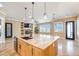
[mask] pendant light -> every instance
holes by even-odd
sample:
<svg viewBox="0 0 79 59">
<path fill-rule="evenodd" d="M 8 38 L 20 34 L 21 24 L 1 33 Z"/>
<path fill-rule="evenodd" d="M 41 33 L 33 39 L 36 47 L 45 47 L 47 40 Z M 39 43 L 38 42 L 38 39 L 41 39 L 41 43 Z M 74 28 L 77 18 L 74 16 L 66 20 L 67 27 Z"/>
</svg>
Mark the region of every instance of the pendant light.
<svg viewBox="0 0 79 59">
<path fill-rule="evenodd" d="M 46 2 L 44 2 L 44 11 L 43 15 L 44 19 L 47 19 L 47 15 L 46 6 Z"/>
<path fill-rule="evenodd" d="M 0 7 L 4 7 L 3 6 L 0 2 Z"/>
<path fill-rule="evenodd" d="M 32 21 L 36 24 L 39 22 L 35 20 L 34 15 L 34 2 L 32 2 Z"/>
<path fill-rule="evenodd" d="M 32 21 L 34 18 L 34 2 L 32 2 Z"/>
<path fill-rule="evenodd" d="M 27 19 L 26 14 L 26 12 L 27 8 L 25 6 L 24 10 L 25 8 L 25 16 L 24 20 L 26 20 Z"/>
</svg>

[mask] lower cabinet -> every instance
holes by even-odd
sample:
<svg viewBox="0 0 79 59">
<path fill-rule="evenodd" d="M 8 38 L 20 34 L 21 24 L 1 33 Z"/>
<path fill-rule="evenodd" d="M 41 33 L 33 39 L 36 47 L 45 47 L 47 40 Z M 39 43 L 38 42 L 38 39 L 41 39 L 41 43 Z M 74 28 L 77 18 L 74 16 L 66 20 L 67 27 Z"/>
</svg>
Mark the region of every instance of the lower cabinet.
<svg viewBox="0 0 79 59">
<path fill-rule="evenodd" d="M 55 42 L 53 43 L 45 49 L 44 50 L 33 46 L 33 56 L 56 56 L 57 54 L 57 42 Z"/>
<path fill-rule="evenodd" d="M 46 56 L 56 56 L 57 54 L 57 42 L 53 42 L 50 46 L 45 49 L 44 52 Z"/>
<path fill-rule="evenodd" d="M 22 56 L 56 56 L 57 54 L 57 43 L 55 42 L 53 43 L 45 49 L 41 49 L 37 47 L 31 45 L 19 39 L 18 42 L 18 53 Z"/>
<path fill-rule="evenodd" d="M 32 56 L 32 46 L 29 44 L 21 40 L 18 40 L 18 53 L 22 56 Z"/>
<path fill-rule="evenodd" d="M 40 49 L 36 47 L 33 47 L 33 56 L 43 56 L 44 54 L 43 55 L 43 50 Z"/>
<path fill-rule="evenodd" d="M 25 50 L 25 56 L 32 56 L 32 46 L 30 44 L 26 43 L 25 46 L 26 44 L 25 48 L 24 52 Z"/>
</svg>

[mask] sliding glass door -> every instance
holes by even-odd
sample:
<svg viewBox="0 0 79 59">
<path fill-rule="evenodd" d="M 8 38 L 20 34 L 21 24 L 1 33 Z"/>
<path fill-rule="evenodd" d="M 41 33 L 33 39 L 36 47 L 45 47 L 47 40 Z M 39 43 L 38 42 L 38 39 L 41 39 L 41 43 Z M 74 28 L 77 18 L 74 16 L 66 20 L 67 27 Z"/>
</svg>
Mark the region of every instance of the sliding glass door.
<svg viewBox="0 0 79 59">
<path fill-rule="evenodd" d="M 74 27 L 75 29 L 74 25 L 74 21 L 67 21 L 66 24 L 66 39 L 69 39 L 74 40 L 75 38 L 75 32 L 74 29 L 75 31 Z"/>
</svg>

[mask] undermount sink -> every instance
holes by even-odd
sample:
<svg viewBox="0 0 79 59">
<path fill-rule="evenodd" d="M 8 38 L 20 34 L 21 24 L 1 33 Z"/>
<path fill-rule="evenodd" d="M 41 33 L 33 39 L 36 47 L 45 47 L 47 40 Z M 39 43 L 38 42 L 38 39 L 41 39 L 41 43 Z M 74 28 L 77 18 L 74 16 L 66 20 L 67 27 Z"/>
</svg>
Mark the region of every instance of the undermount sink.
<svg viewBox="0 0 79 59">
<path fill-rule="evenodd" d="M 33 39 L 30 37 L 20 37 L 26 40 Z"/>
</svg>

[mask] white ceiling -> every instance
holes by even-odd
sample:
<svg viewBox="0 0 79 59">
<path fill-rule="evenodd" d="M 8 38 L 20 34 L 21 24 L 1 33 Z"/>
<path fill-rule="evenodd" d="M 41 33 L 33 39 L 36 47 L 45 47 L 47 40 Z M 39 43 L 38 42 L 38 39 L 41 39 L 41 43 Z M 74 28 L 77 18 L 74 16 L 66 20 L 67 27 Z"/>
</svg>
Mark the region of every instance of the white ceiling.
<svg viewBox="0 0 79 59">
<path fill-rule="evenodd" d="M 58 18 L 60 18 L 64 16 L 70 16 L 79 15 L 79 3 L 77 2 L 47 2 L 46 5 L 47 12 L 48 18 L 48 20 L 51 20 L 53 16 L 53 13 L 55 13 L 55 17 Z M 24 7 L 27 7 L 27 19 L 26 23 L 27 21 L 31 22 L 31 19 L 28 17 L 32 15 L 32 6 L 31 2 L 0 2 L 2 5 L 3 3 L 3 7 L 0 7 L 0 10 L 6 13 L 8 15 L 6 16 L 12 17 L 18 20 L 21 19 L 25 18 L 24 17 L 24 10 L 25 12 Z M 35 2 L 34 9 L 34 16 L 36 20 L 41 21 L 43 20 L 44 22 L 43 18 L 44 8 L 44 3 L 42 2 Z"/>
</svg>

